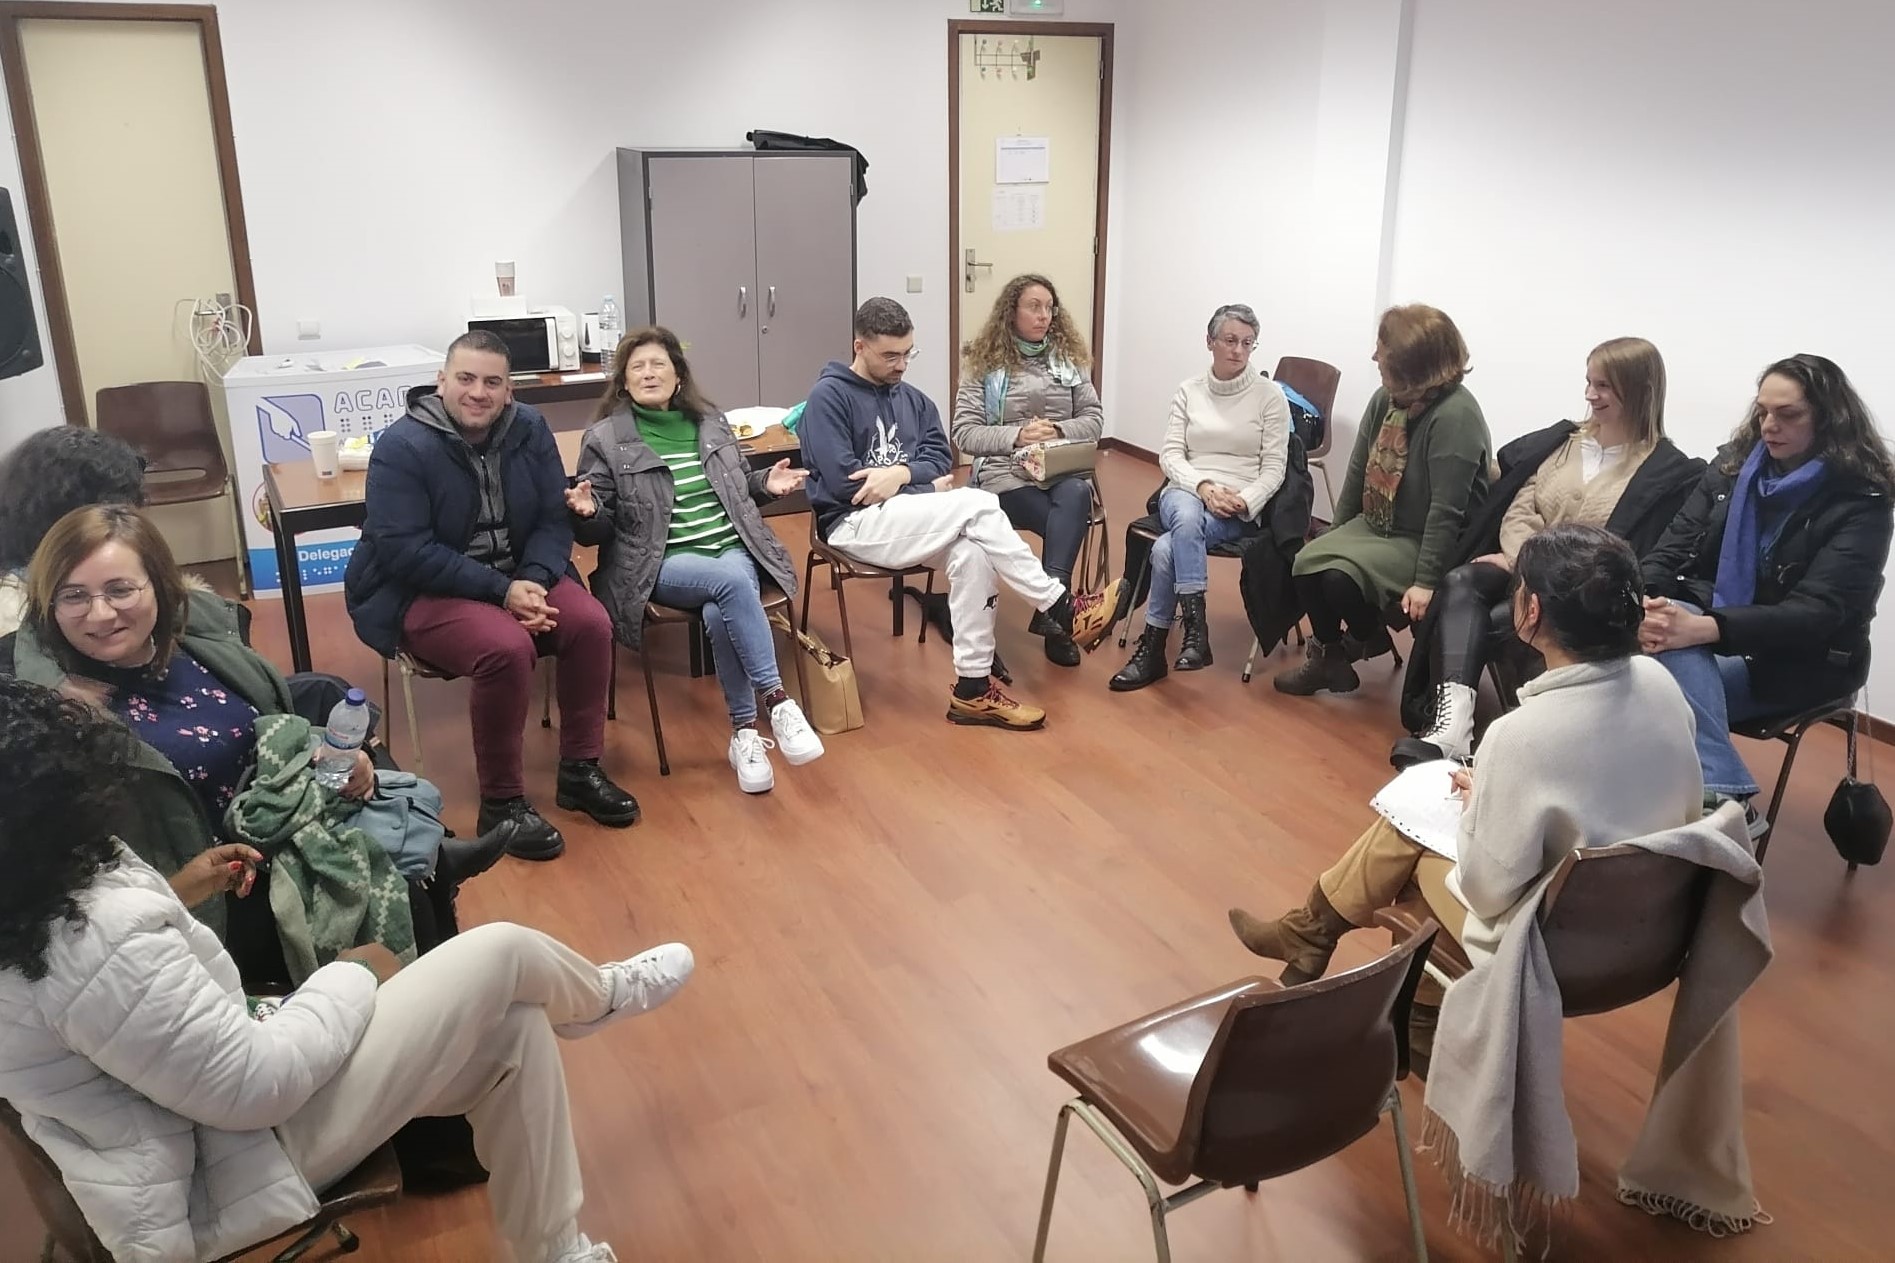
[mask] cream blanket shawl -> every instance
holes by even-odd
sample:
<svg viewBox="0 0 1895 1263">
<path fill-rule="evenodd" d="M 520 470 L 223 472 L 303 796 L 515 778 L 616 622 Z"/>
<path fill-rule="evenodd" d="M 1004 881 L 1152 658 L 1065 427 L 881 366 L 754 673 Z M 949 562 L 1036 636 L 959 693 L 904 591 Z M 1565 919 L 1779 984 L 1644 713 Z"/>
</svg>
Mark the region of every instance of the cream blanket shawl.
<svg viewBox="0 0 1895 1263">
<path fill-rule="evenodd" d="M 1555 1211 L 1579 1193 L 1578 1153 L 1562 1087 L 1562 1003 L 1541 933 L 1539 914 L 1544 882 L 1526 897 L 1494 956 L 1449 988 L 1442 1006 L 1426 1092 L 1423 1148 L 1435 1155 L 1454 1191 L 1452 1222 L 1492 1246 L 1509 1224 L 1524 1237 L 1550 1226 Z M 1740 805 L 1728 804 L 1692 825 L 1629 840 L 1630 845 L 1689 861 L 1712 871 L 1711 886 L 1676 991 L 1656 1085 L 1640 1136 L 1619 1173 L 1619 1199 L 1719 1236 L 1768 1221 L 1754 1196 L 1744 1139 L 1736 1004 L 1772 958 L 1758 865 L 1753 856 Z"/>
</svg>

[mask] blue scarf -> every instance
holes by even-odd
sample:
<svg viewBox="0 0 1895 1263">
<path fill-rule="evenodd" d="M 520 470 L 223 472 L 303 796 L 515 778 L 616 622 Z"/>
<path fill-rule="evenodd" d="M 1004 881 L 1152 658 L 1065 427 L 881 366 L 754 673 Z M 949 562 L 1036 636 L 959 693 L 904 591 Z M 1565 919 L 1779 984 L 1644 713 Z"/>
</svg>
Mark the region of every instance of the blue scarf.
<svg viewBox="0 0 1895 1263">
<path fill-rule="evenodd" d="M 1828 472 L 1824 460 L 1812 459 L 1787 474 L 1768 473 L 1766 447 L 1758 441 L 1739 472 L 1733 490 L 1719 555 L 1712 602 L 1713 609 L 1747 605 L 1755 601 L 1758 573 L 1764 558 L 1772 551 L 1791 515 L 1809 501 L 1822 486 Z"/>
<path fill-rule="evenodd" d="M 989 424 L 1003 423 L 1004 404 L 1009 382 L 1009 375 L 1003 366 L 986 375 L 983 385 L 984 405 Z M 1046 364 L 1050 377 L 1056 385 L 1069 389 L 1074 388 L 1086 379 L 1085 374 L 1074 365 L 1055 353 L 1046 357 Z M 1036 358 L 1047 353 L 1047 343 L 1043 340 L 1038 343 L 1028 343 L 1015 335 L 1015 345 L 1028 358 Z"/>
</svg>

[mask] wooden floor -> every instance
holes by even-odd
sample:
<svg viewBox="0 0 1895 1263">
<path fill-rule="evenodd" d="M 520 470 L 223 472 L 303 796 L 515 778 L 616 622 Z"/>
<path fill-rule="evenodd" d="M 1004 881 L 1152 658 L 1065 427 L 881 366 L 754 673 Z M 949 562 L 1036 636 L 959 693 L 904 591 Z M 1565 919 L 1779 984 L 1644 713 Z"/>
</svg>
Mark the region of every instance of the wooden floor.
<svg viewBox="0 0 1895 1263">
<path fill-rule="evenodd" d="M 469 922 L 510 918 L 548 930 L 601 959 L 676 937 L 697 950 L 698 975 L 671 1006 L 569 1048 L 565 1062 L 589 1195 L 583 1225 L 629 1260 L 1020 1260 L 1029 1257 L 1055 1112 L 1066 1093 L 1044 1065 L 1050 1049 L 1255 969 L 1224 923 L 1231 902 L 1270 913 L 1302 898 L 1315 875 L 1364 824 L 1367 798 L 1388 776 L 1397 683 L 1383 660 L 1351 698 L 1289 699 L 1268 686 L 1281 652 L 1245 688 L 1237 678 L 1248 639 L 1229 563 L 1212 563 L 1215 668 L 1124 697 L 1105 690 L 1122 657 L 1111 643 L 1070 672 L 1044 662 L 1017 598 L 1003 598 L 1001 643 L 1024 696 L 1051 711 L 1042 734 L 956 729 L 942 720 L 952 669 L 947 645 L 889 638 L 886 603 L 865 583 L 851 589 L 867 728 L 829 740 L 828 757 L 803 769 L 779 765 L 773 794 L 744 797 L 724 761 L 726 722 L 714 680 L 687 678 L 681 634 L 657 650 L 673 775 L 659 778 L 635 657 L 624 657 L 619 721 L 609 726 L 606 764 L 644 803 L 644 823 L 620 833 L 550 810 L 555 734 L 528 728 L 529 779 L 570 842 L 566 857 L 548 865 L 508 861 L 462 893 Z M 1818 820 L 1841 765 L 1841 738 L 1827 731 L 1807 743 L 1770 859 L 1768 899 L 1778 958 L 1743 1006 L 1748 1140 L 1759 1194 L 1776 1222 L 1742 1239 L 1714 1241 L 1614 1201 L 1613 1172 L 1637 1130 L 1659 1056 L 1669 997 L 1566 1025 L 1566 1084 L 1581 1151 L 1583 1192 L 1557 1242 L 1563 1259 L 1845 1260 L 1891 1258 L 1889 1172 L 1894 1166 L 1895 936 L 1887 932 L 1890 873 L 1866 869 L 1846 879 Z M 1398 1260 L 1410 1257 L 1392 1136 L 1387 1124 L 1340 1156 L 1246 1195 L 1222 1192 L 1174 1216 L 1177 1260 Z M 1054 1260 L 1141 1260 L 1152 1256 L 1140 1189 L 1083 1129 L 1074 1128 L 1048 1254 Z M 358 1220 L 362 1262 L 502 1259 L 478 1191 L 404 1202 Z M 454 826 L 471 826 L 475 806 L 461 684 L 417 681 L 429 775 L 446 791 Z M 311 598 L 316 665 L 375 685 L 377 660 L 354 641 L 338 595 Z M 1418 1163 L 1433 1258 L 1483 1258 L 1448 1227 L 1446 1186 L 1426 1160 Z M 1151 466 L 1113 454 L 1102 469 L 1114 523 L 1133 517 L 1157 477 Z M 279 611 L 258 603 L 258 648 L 286 661 Z M 1346 943 L 1339 966 L 1368 960 L 1385 940 L 1363 932 Z M 835 602 L 825 589 L 814 600 L 819 631 L 837 642 Z M 0 1238 L 5 1258 L 31 1258 L 32 1231 Z M 1760 776 L 1774 777 L 1778 746 L 1747 749 Z M 804 518 L 774 520 L 800 557 Z M 395 752 L 410 758 L 397 717 Z"/>
</svg>

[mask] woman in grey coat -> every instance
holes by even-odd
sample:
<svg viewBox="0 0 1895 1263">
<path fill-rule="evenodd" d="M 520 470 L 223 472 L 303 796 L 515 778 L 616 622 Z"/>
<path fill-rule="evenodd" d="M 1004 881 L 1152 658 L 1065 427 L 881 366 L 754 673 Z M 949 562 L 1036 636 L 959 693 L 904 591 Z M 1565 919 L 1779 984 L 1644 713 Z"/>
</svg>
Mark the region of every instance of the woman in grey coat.
<svg viewBox="0 0 1895 1263">
<path fill-rule="evenodd" d="M 1051 280 L 1036 274 L 1022 274 L 1004 286 L 985 325 L 964 347 L 964 366 L 952 416 L 951 437 L 960 454 L 974 457 L 971 485 L 995 493 L 1014 528 L 1042 536 L 1042 563 L 1047 573 L 1071 589 L 1075 565 L 1092 518 L 1092 483 L 1076 475 L 1042 487 L 1019 476 L 1011 454 L 1034 443 L 1057 440 L 1097 441 L 1103 434 L 1103 408 L 1089 375 L 1090 358 L 1068 315 L 1061 310 Z M 1045 634 L 1047 659 L 1061 666 L 1078 666 L 1081 652 L 1069 636 Z"/>
<path fill-rule="evenodd" d="M 676 334 L 651 326 L 630 332 L 617 347 L 606 392 L 580 449 L 577 484 L 566 494 L 577 542 L 601 547 L 596 594 L 611 616 L 618 641 L 640 649 L 647 602 L 700 611 L 712 641 L 715 666 L 734 727 L 727 756 L 745 793 L 771 790 L 775 778 L 767 751 L 777 747 L 793 766 L 821 757 L 823 744 L 781 682 L 772 633 L 760 598 L 764 577 L 788 594 L 795 591 L 794 563 L 756 506 L 801 488 L 807 475 L 784 459 L 768 470 L 751 471 L 724 415 L 700 395 Z M 759 701 L 769 714 L 773 740 L 758 732 Z"/>
</svg>

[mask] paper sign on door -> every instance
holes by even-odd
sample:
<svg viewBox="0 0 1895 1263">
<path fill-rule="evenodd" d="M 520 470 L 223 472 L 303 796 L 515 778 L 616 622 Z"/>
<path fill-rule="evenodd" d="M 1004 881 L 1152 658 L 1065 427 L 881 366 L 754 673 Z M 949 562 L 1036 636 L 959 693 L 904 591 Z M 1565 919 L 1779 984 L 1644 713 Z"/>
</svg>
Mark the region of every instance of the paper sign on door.
<svg viewBox="0 0 1895 1263">
<path fill-rule="evenodd" d="M 1045 194 L 1043 188 L 1036 186 L 995 187 L 992 194 L 992 229 L 998 232 L 1018 232 L 1042 229 L 1045 225 Z"/>
<path fill-rule="evenodd" d="M 996 163 L 995 184 L 1045 184 L 1050 181 L 1050 142 L 1048 137 L 1015 137 L 996 138 Z"/>
</svg>

